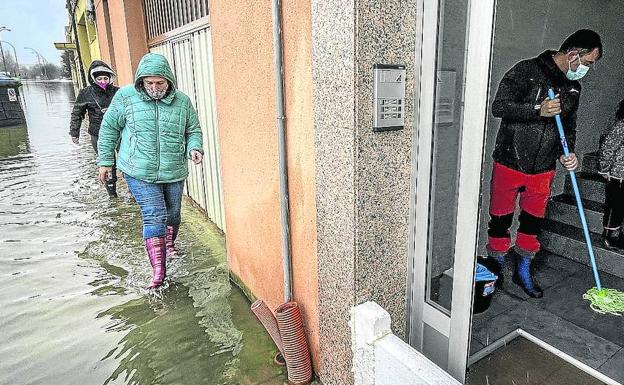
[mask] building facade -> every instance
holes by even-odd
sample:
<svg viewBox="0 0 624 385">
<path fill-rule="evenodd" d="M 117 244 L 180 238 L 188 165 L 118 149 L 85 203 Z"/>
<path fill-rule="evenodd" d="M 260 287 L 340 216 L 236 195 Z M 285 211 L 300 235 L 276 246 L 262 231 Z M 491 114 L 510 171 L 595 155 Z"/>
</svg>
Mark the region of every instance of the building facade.
<svg viewBox="0 0 624 385">
<path fill-rule="evenodd" d="M 93 0 L 66 0 L 66 6 L 69 16 L 69 25 L 65 28 L 66 41 L 62 43 L 55 43 L 56 48 L 60 50 L 70 50 L 73 52 L 72 59 L 72 79 L 75 85 L 79 89 L 85 87 L 88 83 L 88 69 L 92 61 L 101 59 L 98 35 L 96 28 L 96 22 L 94 5 Z"/>
<path fill-rule="evenodd" d="M 566 353 L 591 375 L 616 377 L 623 374 L 613 368 L 624 362 L 624 342 L 572 319 L 556 305 L 529 302 L 510 291 L 497 295 L 500 313 L 489 313 L 488 323 L 472 316 L 476 255 L 484 255 L 492 149 L 499 122 L 490 115 L 491 99 L 503 74 L 517 61 L 557 47 L 572 32 L 588 23 L 571 10 L 553 23 L 552 10 L 565 8 L 562 1 L 549 2 L 543 13 L 538 1 L 450 0 L 365 1 L 313 0 L 281 3 L 284 92 L 284 116 L 277 116 L 272 4 L 250 0 L 178 1 L 101 0 L 94 5 L 102 59 L 110 62 L 118 73 L 120 85 L 129 84 L 140 57 L 148 51 L 164 54 L 172 63 L 181 90 L 190 95 L 200 114 L 207 154 L 203 169 L 194 171 L 187 182 L 187 193 L 226 234 L 228 263 L 232 276 L 251 298 L 261 298 L 274 310 L 284 298 L 278 155 L 278 120 L 285 120 L 289 196 L 293 297 L 301 306 L 315 371 L 325 385 L 354 383 L 350 321 L 354 306 L 373 300 L 390 314 L 394 332 L 463 384 L 468 366 L 496 349 L 488 349 L 491 334 L 499 342 L 516 329 Z M 616 94 L 622 82 L 606 54 L 604 72 L 591 73 L 584 91 L 591 102 L 581 105 L 577 153 L 591 153 L 597 147 L 598 130 L 581 129 L 594 124 L 604 127 L 616 103 L 597 91 L 604 88 Z M 623 32 L 617 26 L 618 9 L 577 2 L 617 58 L 622 52 L 617 43 Z M 551 228 L 542 263 L 578 264 L 556 248 L 574 241 L 573 228 L 566 235 Z M 519 309 L 552 321 L 561 328 L 538 327 L 538 320 L 515 320 Z M 561 278 L 555 266 L 542 269 L 558 276 L 551 293 L 567 288 L 574 277 Z M 574 346 L 563 345 L 565 330 L 582 332 L 587 339 Z M 392 130 L 380 130 L 376 118 L 392 110 Z M 608 261 L 602 270 L 622 279 L 624 272 Z M 560 173 L 553 190 L 566 195 L 564 175 Z M 398 92 L 386 108 L 382 88 Z M 401 76 L 389 79 L 391 68 L 401 69 Z M 553 211 L 549 220 L 556 222 L 562 213 Z M 592 353 L 581 351 L 593 340 Z M 605 262 L 618 257 L 604 253 Z M 581 262 L 570 270 L 587 268 Z"/>
</svg>

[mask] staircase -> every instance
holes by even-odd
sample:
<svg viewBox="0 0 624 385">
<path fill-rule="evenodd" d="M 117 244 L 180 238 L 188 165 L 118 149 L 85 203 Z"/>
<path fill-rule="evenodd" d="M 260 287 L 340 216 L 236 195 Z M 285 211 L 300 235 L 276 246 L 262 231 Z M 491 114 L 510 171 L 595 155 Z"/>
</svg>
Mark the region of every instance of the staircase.
<svg viewBox="0 0 624 385">
<path fill-rule="evenodd" d="M 562 194 L 552 197 L 548 205 L 541 236 L 542 247 L 551 252 L 587 265 L 590 263 L 578 212 L 576 206 L 574 194 L 569 174 L 566 177 L 564 190 Z M 597 174 L 598 157 L 597 153 L 588 153 L 583 156 L 581 171 L 576 174 L 578 185 L 585 210 L 586 219 L 590 230 L 597 263 L 599 270 L 624 278 L 624 252 L 615 252 L 604 249 L 600 241 L 600 235 L 602 231 L 602 219 L 604 204 L 605 180 Z"/>
</svg>

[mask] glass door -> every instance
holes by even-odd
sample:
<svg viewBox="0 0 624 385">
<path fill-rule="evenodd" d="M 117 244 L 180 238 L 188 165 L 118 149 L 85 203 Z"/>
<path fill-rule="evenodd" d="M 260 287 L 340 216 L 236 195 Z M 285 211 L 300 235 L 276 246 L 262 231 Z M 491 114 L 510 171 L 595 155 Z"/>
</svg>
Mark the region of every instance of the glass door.
<svg viewBox="0 0 624 385">
<path fill-rule="evenodd" d="M 477 237 L 481 166 L 483 153 L 495 0 L 451 0 L 423 1 L 419 1 L 419 13 L 422 17 L 417 28 L 422 40 L 416 55 L 416 68 L 420 67 L 420 89 L 416 96 L 413 180 L 413 197 L 411 214 L 409 295 L 411 299 L 408 326 L 410 343 L 460 381 L 464 381 L 469 345 L 473 282 Z"/>
</svg>

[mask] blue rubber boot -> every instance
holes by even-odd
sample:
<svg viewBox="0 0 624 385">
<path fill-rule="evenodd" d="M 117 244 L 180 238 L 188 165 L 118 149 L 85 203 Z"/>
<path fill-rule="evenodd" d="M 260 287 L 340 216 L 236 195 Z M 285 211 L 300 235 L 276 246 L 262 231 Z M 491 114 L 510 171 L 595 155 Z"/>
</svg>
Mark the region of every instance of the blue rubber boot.
<svg viewBox="0 0 624 385">
<path fill-rule="evenodd" d="M 527 295 L 534 298 L 539 298 L 543 297 L 543 290 L 539 286 L 534 283 L 531 271 L 531 264 L 532 258 L 523 256 L 518 256 L 517 264 L 516 265 L 516 269 L 512 278 L 513 282 L 520 286 Z"/>
<path fill-rule="evenodd" d="M 506 259 L 506 255 L 497 255 L 493 257 L 497 262 L 499 264 L 500 268 L 498 275 L 498 278 L 495 285 L 498 289 L 502 288 L 504 281 L 504 274 Z"/>
</svg>

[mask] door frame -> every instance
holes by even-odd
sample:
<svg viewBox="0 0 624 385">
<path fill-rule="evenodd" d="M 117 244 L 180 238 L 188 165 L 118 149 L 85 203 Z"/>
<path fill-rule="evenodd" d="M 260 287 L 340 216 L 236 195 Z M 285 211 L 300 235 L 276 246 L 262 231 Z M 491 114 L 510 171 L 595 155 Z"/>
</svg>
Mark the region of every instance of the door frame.
<svg viewBox="0 0 624 385">
<path fill-rule="evenodd" d="M 407 328 L 409 344 L 424 352 L 423 340 L 424 326 L 428 325 L 448 339 L 447 351 L 441 353 L 448 357 L 448 364 L 445 370 L 459 381 L 464 382 L 468 359 L 472 316 L 472 295 L 479 220 L 481 177 L 482 165 L 487 116 L 487 105 L 490 79 L 493 36 L 495 21 L 496 0 L 468 0 L 467 32 L 464 68 L 464 95 L 460 103 L 464 104 L 460 145 L 458 197 L 456 224 L 462 224 L 462 231 L 456 231 L 453 270 L 454 274 L 450 315 L 426 300 L 428 232 L 431 200 L 430 196 L 433 122 L 435 102 L 436 72 L 440 10 L 444 0 L 436 1 L 417 0 L 417 41 L 415 54 L 416 88 L 414 102 L 414 122 L 412 146 L 412 172 L 410 206 L 408 276 L 407 292 L 408 304 Z"/>
</svg>

